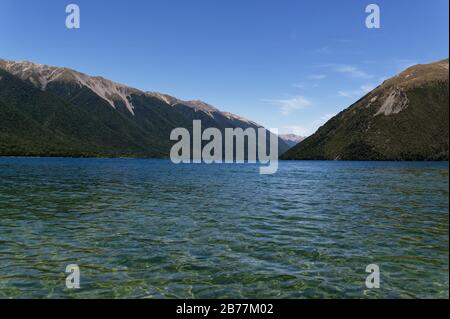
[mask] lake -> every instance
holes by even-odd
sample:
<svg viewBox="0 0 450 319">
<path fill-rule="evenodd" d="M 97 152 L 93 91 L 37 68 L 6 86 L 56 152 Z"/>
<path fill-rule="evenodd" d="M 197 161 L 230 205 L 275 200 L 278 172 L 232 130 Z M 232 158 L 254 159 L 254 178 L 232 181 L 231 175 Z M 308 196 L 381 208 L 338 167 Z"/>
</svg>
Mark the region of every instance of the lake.
<svg viewBox="0 0 450 319">
<path fill-rule="evenodd" d="M 448 162 L 342 162 L 308 161 L 281 162 L 276 175 L 259 175 L 259 166 L 239 164 L 218 165 L 192 164 L 176 165 L 164 160 L 120 159 L 4 158 L 0 158 L 0 298 L 412 298 L 449 298 L 449 179 Z M 81 272 L 81 289 L 71 290 L 65 286 L 67 264 L 78 264 Z M 366 289 L 366 267 L 371 263 L 380 267 L 380 289 Z"/>
</svg>

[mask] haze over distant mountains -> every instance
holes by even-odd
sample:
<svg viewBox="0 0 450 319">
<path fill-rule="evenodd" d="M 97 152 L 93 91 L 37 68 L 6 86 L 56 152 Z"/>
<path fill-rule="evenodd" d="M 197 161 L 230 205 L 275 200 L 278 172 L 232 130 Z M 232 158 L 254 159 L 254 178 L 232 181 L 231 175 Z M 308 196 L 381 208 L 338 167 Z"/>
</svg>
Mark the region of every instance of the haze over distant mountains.
<svg viewBox="0 0 450 319">
<path fill-rule="evenodd" d="M 305 137 L 294 134 L 283 134 L 278 136 L 291 148 L 293 147 L 305 139 Z"/>
<path fill-rule="evenodd" d="M 365 160 L 449 160 L 449 61 L 447 59 L 426 65 L 417 65 L 409 68 L 395 77 L 391 78 L 330 120 L 314 134 L 306 139 L 283 155 L 282 159 Z"/>
<path fill-rule="evenodd" d="M 263 126 L 237 115 L 221 111 L 202 101 L 184 101 L 162 93 L 146 92 L 99 77 L 92 77 L 74 70 L 26 62 L 0 60 L 0 155 L 61 156 L 125 156 L 168 157 L 173 142 L 169 141 L 170 133 L 174 128 L 181 127 L 191 130 L 193 120 L 202 120 L 202 127 L 215 127 L 221 130 L 228 128 L 258 128 Z M 279 154 L 284 152 L 290 148 L 283 140 L 279 138 Z"/>
</svg>

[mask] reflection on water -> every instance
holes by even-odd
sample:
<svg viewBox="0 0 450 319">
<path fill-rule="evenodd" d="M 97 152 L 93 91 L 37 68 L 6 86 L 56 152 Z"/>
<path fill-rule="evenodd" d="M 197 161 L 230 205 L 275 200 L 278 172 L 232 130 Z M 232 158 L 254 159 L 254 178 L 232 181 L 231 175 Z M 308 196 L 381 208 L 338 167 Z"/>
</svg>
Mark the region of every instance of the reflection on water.
<svg viewBox="0 0 450 319">
<path fill-rule="evenodd" d="M 449 257 L 448 228 L 449 224 L 448 163 L 340 162 L 281 162 L 279 172 L 272 176 L 260 176 L 257 165 L 175 165 L 163 160 L 99 159 L 48 159 L 0 158 L 0 298 L 88 298 L 95 297 L 118 298 L 251 298 L 332 298 L 449 297 Z M 65 289 L 65 266 L 74 263 L 81 267 L 81 290 Z M 379 265 L 381 270 L 381 288 L 376 290 L 365 289 L 366 266 L 372 263 Z"/>
</svg>

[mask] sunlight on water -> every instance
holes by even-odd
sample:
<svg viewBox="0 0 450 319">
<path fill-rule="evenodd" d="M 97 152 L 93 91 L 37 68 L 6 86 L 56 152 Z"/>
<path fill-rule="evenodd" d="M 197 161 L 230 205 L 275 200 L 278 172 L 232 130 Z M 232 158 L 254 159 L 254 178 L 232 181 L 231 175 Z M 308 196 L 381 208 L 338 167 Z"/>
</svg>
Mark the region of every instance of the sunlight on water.
<svg viewBox="0 0 450 319">
<path fill-rule="evenodd" d="M 162 160 L 90 159 L 44 159 L 0 158 L 0 298 L 179 298 L 333 298 L 448 297 L 449 220 L 448 163 L 338 162 L 281 162 L 279 172 L 272 176 L 260 176 L 256 165 L 175 165 Z M 65 289 L 65 267 L 73 262 L 81 268 L 81 290 Z M 366 265 L 377 263 L 381 271 L 381 289 L 370 290 L 365 287 Z"/>
</svg>

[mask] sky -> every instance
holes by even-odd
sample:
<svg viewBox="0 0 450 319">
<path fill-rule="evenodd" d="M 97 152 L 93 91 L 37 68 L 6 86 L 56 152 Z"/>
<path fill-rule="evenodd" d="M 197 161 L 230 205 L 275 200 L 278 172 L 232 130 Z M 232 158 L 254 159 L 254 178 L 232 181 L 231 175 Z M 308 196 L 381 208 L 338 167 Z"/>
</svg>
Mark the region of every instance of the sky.
<svg viewBox="0 0 450 319">
<path fill-rule="evenodd" d="M 282 133 L 293 133 L 305 136 L 310 135 L 330 118 L 357 100 L 384 80 L 417 63 L 429 63 L 449 57 L 449 0 L 339 0 L 151 0 L 39 0 L 0 0 L 0 58 L 11 60 L 27 60 L 32 62 L 72 68 L 90 75 L 98 75 L 142 90 L 163 92 L 185 100 L 201 99 L 223 110 L 251 119 L 269 128 L 276 128 Z M 64 9 L 72 2 L 80 7 L 80 29 L 67 29 L 65 23 L 67 14 Z M 380 29 L 366 28 L 366 6 L 373 3 L 380 7 Z"/>
</svg>

